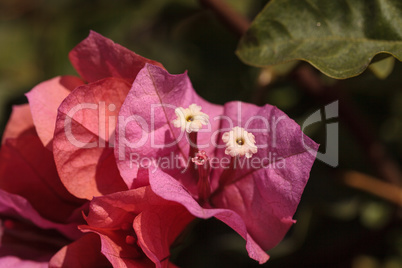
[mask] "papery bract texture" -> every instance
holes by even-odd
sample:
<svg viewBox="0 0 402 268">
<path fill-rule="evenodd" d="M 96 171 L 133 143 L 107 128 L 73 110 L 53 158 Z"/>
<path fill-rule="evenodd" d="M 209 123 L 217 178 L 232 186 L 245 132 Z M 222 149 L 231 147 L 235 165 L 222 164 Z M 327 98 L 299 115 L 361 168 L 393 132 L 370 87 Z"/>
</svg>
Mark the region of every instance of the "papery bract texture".
<svg viewBox="0 0 402 268">
<path fill-rule="evenodd" d="M 70 59 L 73 65 L 84 80 L 90 83 L 76 88 L 66 97 L 58 108 L 53 147 L 57 169 L 64 184 L 71 193 L 78 197 L 88 199 L 97 196 L 127 189 L 120 176 L 113 153 L 115 128 L 118 114 L 134 79 L 146 63 L 150 63 L 163 66 L 157 62 L 144 58 L 104 37 L 95 32 L 91 32 L 89 37 L 76 46 L 70 53 Z"/>
<path fill-rule="evenodd" d="M 130 86 L 125 80 L 114 78 L 106 78 L 102 80 L 78 87 L 63 101 L 59 108 L 54 136 L 53 149 L 56 163 L 61 179 L 68 190 L 76 196 L 88 199 L 97 196 L 127 189 L 119 174 L 116 164 L 113 151 L 114 131 L 118 113 Z"/>
<path fill-rule="evenodd" d="M 112 41 L 93 31 L 91 31 L 89 36 L 74 48 L 69 55 L 70 60 L 74 67 L 83 79 L 88 82 L 92 82 L 109 77 L 114 77 L 126 79 L 130 84 L 134 80 L 138 72 L 144 67 L 145 63 L 149 63 L 163 67 L 160 63 L 145 58 Z"/>
<path fill-rule="evenodd" d="M 65 246 L 61 249 L 53 256 L 49 262 L 49 267 L 53 268 L 66 267 L 106 267 L 110 267 L 110 262 L 106 258 L 101 252 L 101 246 L 100 239 L 97 235 L 92 233 L 88 233 L 79 239 L 70 244 Z"/>
<path fill-rule="evenodd" d="M 89 214 L 86 218 L 88 224 L 80 227 L 80 229 L 86 232 L 93 232 L 99 234 L 101 241 L 102 252 L 115 267 L 170 267 L 169 258 L 170 254 L 169 249 L 172 243 L 184 228 L 194 217 L 182 206 L 176 203 L 165 200 L 154 194 L 149 186 L 94 198 L 91 202 Z"/>
<path fill-rule="evenodd" d="M 57 110 L 62 102 L 70 93 L 76 87 L 83 84 L 83 81 L 77 77 L 71 76 L 60 76 L 41 83 L 35 87 L 29 92 L 26 95 L 29 101 L 33 119 L 37 133 L 43 144 L 51 150 L 51 142 L 53 139 L 57 114 Z"/>
</svg>

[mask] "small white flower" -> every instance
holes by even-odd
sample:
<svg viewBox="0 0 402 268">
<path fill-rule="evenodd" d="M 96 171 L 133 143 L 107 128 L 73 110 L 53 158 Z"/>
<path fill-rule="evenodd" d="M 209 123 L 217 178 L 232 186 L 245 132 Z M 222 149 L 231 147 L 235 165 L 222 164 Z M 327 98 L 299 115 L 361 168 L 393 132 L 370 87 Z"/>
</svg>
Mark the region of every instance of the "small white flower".
<svg viewBox="0 0 402 268">
<path fill-rule="evenodd" d="M 188 108 L 179 107 L 175 109 L 175 112 L 177 117 L 176 119 L 172 121 L 175 127 L 180 128 L 181 128 L 183 132 L 184 130 L 189 133 L 194 132 L 198 132 L 202 127 L 202 125 L 207 125 L 209 122 L 209 116 L 201 111 L 202 107 L 195 104 L 191 104 Z"/>
<path fill-rule="evenodd" d="M 245 155 L 247 158 L 251 158 L 253 154 L 257 153 L 257 148 L 255 144 L 255 136 L 251 133 L 247 132 L 244 128 L 238 127 L 234 127 L 232 130 L 223 134 L 222 139 L 226 146 L 225 154 L 229 155 L 232 157 Z"/>
</svg>

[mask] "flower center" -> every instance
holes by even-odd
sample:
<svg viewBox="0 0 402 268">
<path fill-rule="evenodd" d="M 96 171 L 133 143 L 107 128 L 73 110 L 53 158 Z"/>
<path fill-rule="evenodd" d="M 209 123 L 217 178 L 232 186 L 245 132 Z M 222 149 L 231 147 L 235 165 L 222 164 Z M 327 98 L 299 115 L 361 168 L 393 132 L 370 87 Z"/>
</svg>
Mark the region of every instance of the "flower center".
<svg viewBox="0 0 402 268">
<path fill-rule="evenodd" d="M 188 116 L 186 119 L 187 122 L 192 122 L 194 119 L 194 117 L 192 116 Z"/>
<path fill-rule="evenodd" d="M 242 138 L 238 138 L 237 140 L 236 138 L 236 143 L 241 146 L 242 145 L 244 144 L 244 140 Z"/>
</svg>

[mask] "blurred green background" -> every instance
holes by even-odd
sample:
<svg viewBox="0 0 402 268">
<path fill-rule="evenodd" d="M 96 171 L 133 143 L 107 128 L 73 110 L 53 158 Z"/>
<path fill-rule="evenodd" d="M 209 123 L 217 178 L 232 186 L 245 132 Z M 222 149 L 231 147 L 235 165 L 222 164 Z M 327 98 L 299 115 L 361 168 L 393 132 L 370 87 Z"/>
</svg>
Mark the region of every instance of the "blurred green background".
<svg viewBox="0 0 402 268">
<path fill-rule="evenodd" d="M 58 75 L 76 74 L 68 60 L 68 52 L 93 30 L 105 36 L 143 56 L 161 62 L 170 73 L 180 73 L 187 70 L 194 87 L 199 94 L 211 102 L 222 104 L 231 100 L 239 100 L 261 104 L 268 103 L 277 106 L 301 124 L 311 114 L 326 104 L 318 101 L 302 90 L 293 75 L 294 69 L 308 64 L 289 65 L 267 70 L 262 74 L 260 69 L 245 65 L 234 54 L 239 38 L 218 20 L 213 12 L 205 9 L 196 0 L 124 0 L 112 1 L 102 0 L 92 1 L 64 0 L 1 0 L 0 5 L 0 124 L 2 132 L 13 105 L 27 102 L 24 94 L 40 82 Z M 379 176 L 367 158 L 367 153 L 349 127 L 339 120 L 339 167 L 332 168 L 318 161 L 314 164 L 309 181 L 295 217 L 298 222 L 280 244 L 269 252 L 271 259 L 261 267 L 313 267 L 394 268 L 402 267 L 402 212 L 401 207 L 375 196 L 349 187 L 340 180 L 340 172 L 353 170 L 374 176 Z M 401 167 L 402 138 L 402 64 L 396 61 L 394 65 L 379 66 L 380 71 L 391 66 L 392 72 L 383 80 L 369 70 L 357 77 L 337 82 L 316 72 L 324 85 L 330 86 L 335 84 L 341 93 L 340 104 L 346 97 L 360 114 L 360 119 L 368 121 L 372 128 L 366 131 L 376 136 L 394 161 Z M 229 228 L 215 219 L 195 222 L 172 251 L 173 261 L 182 267 L 260 267 L 256 262 L 248 258 L 242 238 Z M 226 0 L 228 4 L 242 15 L 252 20 L 268 1 Z M 321 149 L 325 151 L 325 126 L 322 122 L 306 129 L 308 135 L 323 145 Z M 273 74 L 276 79 L 269 83 L 265 80 Z"/>
</svg>

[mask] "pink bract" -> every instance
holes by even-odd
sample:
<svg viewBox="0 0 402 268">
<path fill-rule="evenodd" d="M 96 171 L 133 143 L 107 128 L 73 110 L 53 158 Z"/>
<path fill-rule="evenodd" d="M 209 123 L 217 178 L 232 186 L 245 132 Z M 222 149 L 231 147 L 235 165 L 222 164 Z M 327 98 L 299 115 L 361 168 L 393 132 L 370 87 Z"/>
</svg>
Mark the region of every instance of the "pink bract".
<svg viewBox="0 0 402 268">
<path fill-rule="evenodd" d="M 142 57 L 95 32 L 91 31 L 89 36 L 74 48 L 69 54 L 71 62 L 84 81 L 77 77 L 69 76 L 58 77 L 42 83 L 37 86 L 27 94 L 36 130 L 43 144 L 53 152 L 57 170 L 63 183 L 70 193 L 78 197 L 91 200 L 93 196 L 97 196 L 127 189 L 121 178 L 114 159 L 113 146 L 115 122 L 111 118 L 118 115 L 121 106 L 139 70 L 143 68 L 146 63 L 151 63 L 159 66 L 163 65 Z M 112 136 L 112 142 L 108 138 Z M 84 84 L 85 80 L 89 84 Z"/>
<path fill-rule="evenodd" d="M 149 182 L 154 192 L 165 199 L 181 203 L 195 216 L 202 218 L 216 217 L 226 223 L 241 235 L 247 242 L 246 247 L 251 258 L 263 263 L 269 258 L 264 251 L 273 247 L 281 240 L 294 222 L 293 217 L 308 179 L 310 170 L 315 158 L 318 145 L 304 135 L 296 123 L 276 107 L 266 105 L 262 107 L 240 102 L 230 102 L 222 106 L 212 104 L 204 100 L 196 94 L 186 74 L 171 75 L 162 68 L 148 64 L 139 73 L 120 111 L 115 154 L 121 174 L 128 187 L 133 187 L 136 180 L 144 180 L 141 172 L 141 166 L 149 166 Z M 223 132 L 231 130 L 235 126 L 241 126 L 254 133 L 257 145 L 268 145 L 259 149 L 256 155 L 246 161 L 245 167 L 236 169 L 235 173 L 230 174 L 230 184 L 220 185 L 224 175 L 223 168 L 212 168 L 209 177 L 213 192 L 207 203 L 198 202 L 197 177 L 187 169 L 190 149 L 186 134 L 174 127 L 172 122 L 176 117 L 174 108 L 181 107 L 185 108 L 194 103 L 202 107 L 202 111 L 210 116 L 210 125 L 198 133 L 197 147 L 206 152 L 209 158 L 221 160 L 229 157 L 224 154 L 225 147 L 221 139 Z M 265 159 L 272 165 L 258 168 L 251 167 L 252 159 Z M 282 159 L 286 167 L 277 167 L 273 158 Z M 161 167 L 161 160 L 168 159 L 172 160 L 171 166 Z M 173 164 L 175 157 L 180 158 L 179 164 Z M 147 164 L 144 159 L 152 160 Z"/>
</svg>

